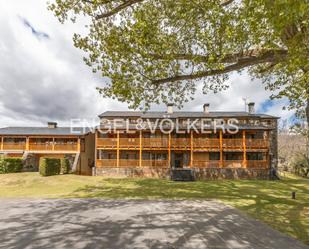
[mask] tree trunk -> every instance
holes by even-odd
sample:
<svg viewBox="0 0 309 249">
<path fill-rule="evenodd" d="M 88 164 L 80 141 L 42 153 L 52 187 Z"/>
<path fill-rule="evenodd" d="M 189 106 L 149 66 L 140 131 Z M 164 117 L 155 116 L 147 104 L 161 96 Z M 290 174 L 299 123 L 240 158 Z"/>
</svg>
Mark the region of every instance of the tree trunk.
<svg viewBox="0 0 309 249">
<path fill-rule="evenodd" d="M 309 129 L 309 98 L 307 98 L 307 103 L 305 111 L 306 116 L 307 120 L 307 129 Z"/>
</svg>

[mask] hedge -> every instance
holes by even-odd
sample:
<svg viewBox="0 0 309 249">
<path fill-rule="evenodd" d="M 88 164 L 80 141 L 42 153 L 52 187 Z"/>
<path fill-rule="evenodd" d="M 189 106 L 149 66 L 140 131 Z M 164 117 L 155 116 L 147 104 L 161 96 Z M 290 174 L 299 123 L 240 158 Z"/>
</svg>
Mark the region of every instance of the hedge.
<svg viewBox="0 0 309 249">
<path fill-rule="evenodd" d="M 71 165 L 70 164 L 70 160 L 67 158 L 62 158 L 61 161 L 61 173 L 64 174 L 69 174 L 70 172 Z"/>
<path fill-rule="evenodd" d="M 14 173 L 21 172 L 23 168 L 23 165 L 22 158 L 2 158 L 4 157 L 0 158 L 0 173 L 4 174 L 5 173 Z"/>
<path fill-rule="evenodd" d="M 39 169 L 39 173 L 43 176 L 49 176 L 56 175 L 60 174 L 61 165 L 61 161 L 60 159 L 52 158 L 40 158 Z"/>
</svg>

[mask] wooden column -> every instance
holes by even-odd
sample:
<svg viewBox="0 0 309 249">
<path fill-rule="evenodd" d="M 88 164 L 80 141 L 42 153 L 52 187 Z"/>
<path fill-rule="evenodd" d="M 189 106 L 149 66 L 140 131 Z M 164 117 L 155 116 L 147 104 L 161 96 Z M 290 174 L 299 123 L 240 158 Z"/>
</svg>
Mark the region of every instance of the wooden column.
<svg viewBox="0 0 309 249">
<path fill-rule="evenodd" d="M 247 163 L 246 148 L 246 132 L 244 129 L 242 134 L 243 142 L 242 140 L 243 144 L 243 167 L 247 168 L 245 167 L 247 167 Z"/>
<path fill-rule="evenodd" d="M 171 167 L 171 133 L 169 133 L 168 136 L 168 167 Z"/>
<path fill-rule="evenodd" d="M 55 138 L 53 136 L 52 145 L 52 149 L 54 152 L 55 148 Z"/>
<path fill-rule="evenodd" d="M 77 151 L 80 152 L 81 148 L 81 140 L 79 137 L 77 140 Z"/>
<path fill-rule="evenodd" d="M 1 137 L 1 150 L 3 150 L 4 142 L 4 137 Z"/>
<path fill-rule="evenodd" d="M 96 174 L 97 158 L 98 149 L 97 146 L 97 142 L 98 134 L 97 134 L 98 132 L 96 128 L 95 132 L 94 137 L 95 135 L 94 139 L 95 143 L 94 158 L 94 167 L 92 169 L 92 175 L 95 176 Z"/>
<path fill-rule="evenodd" d="M 193 134 L 193 130 L 191 130 L 190 135 L 190 167 L 193 167 L 193 138 L 194 140 Z"/>
<path fill-rule="evenodd" d="M 120 147 L 119 149 L 120 145 L 120 134 L 118 130 L 117 133 L 117 167 L 119 167 L 120 157 L 119 159 L 120 155 Z"/>
<path fill-rule="evenodd" d="M 142 167 L 142 130 L 140 130 L 139 139 L 139 167 Z"/>
<path fill-rule="evenodd" d="M 219 134 L 220 138 L 220 166 L 223 167 L 223 138 L 222 131 L 221 129 Z"/>
<path fill-rule="evenodd" d="M 26 137 L 26 146 L 25 150 L 28 151 L 29 149 L 29 137 Z"/>
</svg>

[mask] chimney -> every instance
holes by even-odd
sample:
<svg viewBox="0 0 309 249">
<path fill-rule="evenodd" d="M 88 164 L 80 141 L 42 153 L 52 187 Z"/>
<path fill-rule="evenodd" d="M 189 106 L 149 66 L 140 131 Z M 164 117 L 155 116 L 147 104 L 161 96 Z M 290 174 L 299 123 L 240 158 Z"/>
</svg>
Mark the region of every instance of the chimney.
<svg viewBox="0 0 309 249">
<path fill-rule="evenodd" d="M 168 103 L 167 106 L 167 112 L 168 114 L 172 114 L 173 112 L 173 104 L 172 103 Z"/>
<path fill-rule="evenodd" d="M 203 106 L 203 110 L 205 114 L 208 114 L 209 112 L 209 108 L 210 104 L 209 103 L 205 103 Z"/>
<path fill-rule="evenodd" d="M 255 107 L 254 109 L 255 103 L 254 102 L 250 102 L 249 104 L 248 102 L 248 110 L 249 114 L 254 114 L 255 112 Z"/>
<path fill-rule="evenodd" d="M 57 123 L 55 122 L 48 122 L 48 128 L 54 129 L 52 128 L 57 128 Z"/>
</svg>

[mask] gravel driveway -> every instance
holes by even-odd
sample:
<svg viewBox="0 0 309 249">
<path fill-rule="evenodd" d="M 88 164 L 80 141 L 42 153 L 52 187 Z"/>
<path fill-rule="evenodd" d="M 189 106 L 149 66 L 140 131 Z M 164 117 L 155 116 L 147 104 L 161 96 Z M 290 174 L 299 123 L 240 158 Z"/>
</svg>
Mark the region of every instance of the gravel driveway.
<svg viewBox="0 0 309 249">
<path fill-rule="evenodd" d="M 189 200 L 184 201 L 152 200 L 112 200 L 90 199 L 55 199 L 14 200 L 0 199 L 0 248 L 78 248 L 129 248 L 213 248 L 275 248 L 286 249 L 309 248 L 301 243 L 272 229 L 268 226 L 245 216 L 237 210 L 215 201 Z"/>
</svg>

